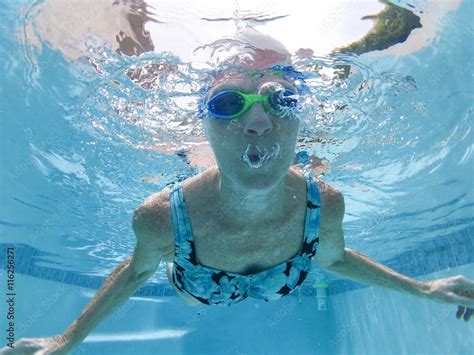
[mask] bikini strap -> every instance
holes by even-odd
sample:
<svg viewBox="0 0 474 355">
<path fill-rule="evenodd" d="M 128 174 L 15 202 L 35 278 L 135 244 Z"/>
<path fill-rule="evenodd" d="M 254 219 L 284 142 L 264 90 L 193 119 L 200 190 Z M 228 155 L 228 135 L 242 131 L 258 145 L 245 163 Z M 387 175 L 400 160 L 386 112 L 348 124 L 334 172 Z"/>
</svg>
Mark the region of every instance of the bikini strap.
<svg viewBox="0 0 474 355">
<path fill-rule="evenodd" d="M 192 232 L 190 220 L 184 197 L 183 190 L 181 184 L 179 184 L 173 188 L 169 195 L 172 215 L 173 227 L 175 238 L 175 256 L 179 256 L 182 255 L 181 251 L 181 247 L 183 244 L 192 242 Z"/>
<path fill-rule="evenodd" d="M 307 202 L 306 215 L 304 235 L 305 244 L 310 246 L 312 256 L 316 255 L 316 250 L 319 244 L 320 216 L 320 194 L 317 182 L 310 176 L 305 176 L 306 180 L 307 188 Z"/>
</svg>

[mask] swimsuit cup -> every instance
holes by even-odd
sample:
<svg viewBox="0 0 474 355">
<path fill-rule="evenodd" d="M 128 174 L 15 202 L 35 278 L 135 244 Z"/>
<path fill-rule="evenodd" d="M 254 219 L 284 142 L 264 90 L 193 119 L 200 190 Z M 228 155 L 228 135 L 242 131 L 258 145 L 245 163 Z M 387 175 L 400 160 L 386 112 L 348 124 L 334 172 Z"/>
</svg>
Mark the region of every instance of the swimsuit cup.
<svg viewBox="0 0 474 355">
<path fill-rule="evenodd" d="M 177 289 L 193 297 L 203 304 L 210 305 L 229 306 L 240 302 L 249 297 L 260 299 L 267 301 L 278 299 L 291 293 L 303 283 L 311 269 L 311 258 L 315 256 L 319 242 L 320 212 L 320 193 L 316 182 L 310 177 L 306 177 L 307 195 L 307 204 L 305 221 L 303 245 L 299 252 L 294 257 L 287 261 L 251 275 L 245 275 L 219 270 L 204 266 L 198 263 L 195 251 L 190 220 L 182 188 L 179 183 L 170 193 L 170 200 L 175 240 L 175 255 L 172 280 Z"/>
</svg>

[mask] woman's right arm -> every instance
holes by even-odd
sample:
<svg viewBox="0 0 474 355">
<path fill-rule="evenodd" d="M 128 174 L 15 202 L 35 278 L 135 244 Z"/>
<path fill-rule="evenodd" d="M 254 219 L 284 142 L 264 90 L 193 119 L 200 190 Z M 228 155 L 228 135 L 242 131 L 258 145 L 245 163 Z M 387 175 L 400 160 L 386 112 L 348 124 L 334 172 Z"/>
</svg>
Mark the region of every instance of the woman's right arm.
<svg viewBox="0 0 474 355">
<path fill-rule="evenodd" d="M 79 316 L 66 330 L 63 334 L 50 338 L 24 338 L 15 343 L 13 348 L 4 348 L 0 350 L 1 354 L 36 354 L 39 350 L 43 354 L 65 354 L 81 343 L 86 336 L 104 319 L 115 310 L 137 291 L 142 284 L 154 273 L 162 258 L 163 254 L 159 239 L 159 232 L 146 223 L 150 220 L 150 208 L 142 205 L 134 212 L 133 227 L 137 240 L 133 255 L 116 267 L 100 289 Z M 156 215 L 153 223 L 156 227 Z"/>
</svg>

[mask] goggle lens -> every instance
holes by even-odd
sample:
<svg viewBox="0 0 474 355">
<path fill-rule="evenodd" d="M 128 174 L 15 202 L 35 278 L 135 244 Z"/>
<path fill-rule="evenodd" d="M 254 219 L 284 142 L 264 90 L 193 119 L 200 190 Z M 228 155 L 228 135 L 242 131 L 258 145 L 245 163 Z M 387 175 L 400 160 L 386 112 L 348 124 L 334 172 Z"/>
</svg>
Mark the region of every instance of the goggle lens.
<svg viewBox="0 0 474 355">
<path fill-rule="evenodd" d="M 241 94 L 237 92 L 232 92 L 226 91 L 217 94 L 211 98 L 211 99 L 208 103 L 208 109 L 212 115 L 221 118 L 234 118 L 235 115 L 241 112 L 245 105 L 245 98 Z"/>
<path fill-rule="evenodd" d="M 291 108 L 295 108 L 298 103 L 295 93 L 288 90 L 280 90 L 272 92 L 268 95 L 268 101 L 271 107 L 276 111 L 280 111 Z"/>
</svg>

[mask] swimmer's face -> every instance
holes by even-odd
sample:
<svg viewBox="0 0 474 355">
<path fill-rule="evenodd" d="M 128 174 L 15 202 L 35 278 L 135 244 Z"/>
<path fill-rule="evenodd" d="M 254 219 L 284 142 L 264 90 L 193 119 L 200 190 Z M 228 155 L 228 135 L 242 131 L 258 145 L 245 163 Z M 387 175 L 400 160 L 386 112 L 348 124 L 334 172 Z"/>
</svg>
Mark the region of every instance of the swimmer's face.
<svg viewBox="0 0 474 355">
<path fill-rule="evenodd" d="M 271 111 L 265 110 L 262 103 L 255 103 L 241 117 L 228 120 L 222 120 L 214 118 L 210 115 L 204 119 L 204 127 L 207 138 L 214 152 L 221 173 L 235 182 L 250 188 L 263 188 L 270 187 L 283 178 L 287 173 L 289 166 L 293 163 L 296 142 L 299 129 L 299 122 L 297 118 L 282 117 Z M 295 84 L 267 71 L 263 76 L 238 73 L 230 75 L 217 79 L 208 93 L 206 101 L 219 92 L 227 90 L 236 90 L 246 93 L 264 95 L 276 87 L 284 88 L 298 94 Z"/>
</svg>

